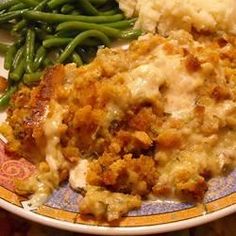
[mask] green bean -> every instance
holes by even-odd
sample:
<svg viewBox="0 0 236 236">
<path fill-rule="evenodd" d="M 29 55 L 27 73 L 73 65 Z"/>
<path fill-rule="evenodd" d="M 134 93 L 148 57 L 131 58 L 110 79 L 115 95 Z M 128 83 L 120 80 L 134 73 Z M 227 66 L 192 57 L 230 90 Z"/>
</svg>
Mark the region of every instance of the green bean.
<svg viewBox="0 0 236 236">
<path fill-rule="evenodd" d="M 63 49 L 61 48 L 57 48 L 55 49 L 49 52 L 51 53 L 48 54 L 48 58 L 50 58 L 50 60 L 51 60 L 53 64 L 58 64 L 58 60 L 60 56 L 63 52 Z"/>
<path fill-rule="evenodd" d="M 34 30 L 30 29 L 27 31 L 26 42 L 26 72 L 28 73 L 32 73 L 33 71 L 33 61 L 34 57 L 35 43 L 35 34 Z"/>
<path fill-rule="evenodd" d="M 60 63 L 64 62 L 72 53 L 77 46 L 82 43 L 82 42 L 88 38 L 93 37 L 98 38 L 102 41 L 105 46 L 106 44 L 106 46 L 110 44 L 110 41 L 108 37 L 103 33 L 99 31 L 95 30 L 90 30 L 83 32 L 80 34 L 70 42 L 64 51 L 61 55 L 58 61 Z"/>
<path fill-rule="evenodd" d="M 100 15 L 107 16 L 114 15 L 120 13 L 120 10 L 118 9 L 111 9 L 113 10 L 101 11 L 100 10 Z"/>
<path fill-rule="evenodd" d="M 40 11 L 44 10 L 47 4 L 48 0 L 44 0 L 40 2 L 35 6 L 34 10 L 36 11 Z"/>
<path fill-rule="evenodd" d="M 15 24 L 12 30 L 13 34 L 14 33 L 19 31 L 26 26 L 27 22 L 24 18 L 23 20 L 19 21 L 16 25 Z"/>
<path fill-rule="evenodd" d="M 22 59 L 23 59 L 25 51 L 25 47 L 23 46 L 20 48 L 19 49 L 15 55 L 14 61 L 13 62 L 11 66 L 11 71 L 16 69 L 16 68 L 19 64 Z"/>
<path fill-rule="evenodd" d="M 58 31 L 78 30 L 98 30 L 104 33 L 108 36 L 111 37 L 118 38 L 121 32 L 121 31 L 116 29 L 98 24 L 88 23 L 83 22 L 71 21 L 72 22 L 67 22 L 59 24 L 56 29 Z"/>
<path fill-rule="evenodd" d="M 10 73 L 10 79 L 15 80 L 13 81 L 18 81 L 22 79 L 20 78 L 22 78 L 25 71 L 25 60 L 22 59 L 18 65 L 16 67 L 14 71 Z"/>
<path fill-rule="evenodd" d="M 99 40 L 95 39 L 91 39 L 89 38 L 85 40 L 82 44 L 82 45 L 87 46 L 96 46 L 103 45 L 103 43 Z"/>
<path fill-rule="evenodd" d="M 66 3 L 68 3 L 72 1 L 70 0 L 52 0 L 48 2 L 48 5 L 50 9 L 55 9 L 60 6 Z"/>
<path fill-rule="evenodd" d="M 83 12 L 89 15 L 94 16 L 98 16 L 99 14 L 99 12 L 89 1 L 85 0 L 80 0 L 77 5 L 83 10 Z"/>
<path fill-rule="evenodd" d="M 46 67 L 53 65 L 53 62 L 51 60 L 51 58 L 50 60 L 47 56 L 43 62 L 43 66 Z"/>
<path fill-rule="evenodd" d="M 24 14 L 27 10 L 28 9 L 23 9 L 25 10 L 20 10 L 9 12 L 2 14 L 1 13 L 0 19 L 0 23 L 3 23 L 8 22 L 8 21 L 18 17 Z"/>
<path fill-rule="evenodd" d="M 116 1 L 108 1 L 107 3 L 99 7 L 99 10 L 105 12 L 103 11 L 108 11 L 114 9 L 119 9 L 118 5 L 117 5 Z"/>
<path fill-rule="evenodd" d="M 42 26 L 41 24 L 41 29 L 45 31 L 46 33 L 50 33 L 49 34 L 54 32 L 54 30 L 52 26 L 51 25 L 43 24 Z"/>
<path fill-rule="evenodd" d="M 16 90 L 18 88 L 15 86 L 13 87 L 11 87 L 8 89 L 7 90 L 1 97 L 0 100 L 0 108 L 5 108 L 9 103 L 11 97 Z"/>
<path fill-rule="evenodd" d="M 62 6 L 61 11 L 62 14 L 66 14 L 72 12 L 74 10 L 74 6 L 69 4 L 64 4 L 66 5 Z"/>
<path fill-rule="evenodd" d="M 0 4 L 0 10 L 4 10 L 10 8 L 12 6 L 13 6 L 18 3 L 18 0 L 7 0 L 9 1 L 5 1 L 1 3 Z"/>
<path fill-rule="evenodd" d="M 38 2 L 34 0 L 22 0 L 20 1 L 26 5 L 26 6 L 30 7 L 34 7 L 38 5 Z"/>
<path fill-rule="evenodd" d="M 37 51 L 35 56 L 34 63 L 34 69 L 35 71 L 38 70 L 38 69 L 41 65 L 46 56 L 46 50 L 42 45 Z"/>
<path fill-rule="evenodd" d="M 8 50 L 9 50 L 9 46 L 5 44 L 1 43 L 0 44 L 0 54 L 5 55 Z"/>
<path fill-rule="evenodd" d="M 80 16 L 69 15 L 59 14 L 47 13 L 36 11 L 28 11 L 23 13 L 25 18 L 30 20 L 41 21 L 49 23 L 58 23 L 68 21 L 80 21 L 84 22 L 101 23 L 107 23 L 121 20 L 125 17 L 121 14 L 117 14 L 112 16 L 86 16 L 78 15 Z"/>
<path fill-rule="evenodd" d="M 42 30 L 42 29 L 38 27 L 34 27 L 34 29 L 38 38 L 41 40 L 44 40 L 50 37 L 51 37 L 53 36 L 49 34 L 44 30 Z"/>
<path fill-rule="evenodd" d="M 77 52 L 73 52 L 72 55 L 72 60 L 77 66 L 78 67 L 84 64 L 83 63 L 83 62 L 80 56 Z"/>
<path fill-rule="evenodd" d="M 70 38 L 60 38 L 52 37 L 54 38 L 50 38 L 43 41 L 43 45 L 46 49 L 47 48 L 62 46 L 67 45 L 69 43 L 74 39 Z"/>
<path fill-rule="evenodd" d="M 17 43 L 14 43 L 14 44 L 10 46 L 6 53 L 4 61 L 4 68 L 7 70 L 9 70 L 11 67 L 13 63 L 15 54 L 16 54 L 18 46 Z"/>
<path fill-rule="evenodd" d="M 128 28 L 134 25 L 134 24 L 136 20 L 136 17 L 135 19 L 125 20 L 115 22 L 102 24 L 105 26 L 111 27 L 112 28 L 121 29 Z"/>
<path fill-rule="evenodd" d="M 76 37 L 74 36 L 77 36 L 78 32 L 74 31 L 58 31 L 60 32 L 56 32 L 55 37 L 67 38 L 71 37 L 70 38 Z"/>
<path fill-rule="evenodd" d="M 98 15 L 108 16 L 117 14 L 119 12 L 118 9 L 114 9 L 106 11 L 100 11 L 96 9 L 97 8 L 93 6 L 89 1 L 85 0 L 80 0 L 78 4 L 76 5 L 83 10 L 83 12 L 89 15 L 94 16 L 100 16 Z"/>
<path fill-rule="evenodd" d="M 23 76 L 23 82 L 26 84 L 31 84 L 35 82 L 38 82 L 40 79 L 43 73 L 41 72 L 34 72 L 36 73 L 26 74 Z"/>
<path fill-rule="evenodd" d="M 12 32 L 17 32 L 19 31 L 26 26 L 27 22 L 27 20 L 25 19 L 23 19 L 15 25 L 12 30 Z M 33 9 L 39 11 L 40 11 L 44 9 L 46 5 L 47 1 L 48 0 L 45 0 L 41 2 Z"/>
<path fill-rule="evenodd" d="M 141 35 L 142 33 L 142 31 L 138 29 L 133 29 L 135 30 L 126 31 L 122 31 L 119 37 L 119 38 L 124 39 L 135 39 Z"/>
<path fill-rule="evenodd" d="M 73 39 L 74 38 L 66 37 L 62 38 L 58 37 L 54 37 L 47 39 L 43 41 L 43 45 L 45 48 L 58 47 L 68 45 Z M 91 39 L 85 39 L 87 40 L 82 43 L 82 44 L 86 46 L 97 46 L 103 44 L 100 41 Z"/>
<path fill-rule="evenodd" d="M 107 0 L 89 0 L 89 2 L 97 6 L 103 5 L 109 1 Z"/>
<path fill-rule="evenodd" d="M 36 34 L 38 40 L 39 39 L 41 41 L 42 41 L 49 38 L 53 37 L 54 36 L 50 34 L 38 27 L 34 27 L 34 30 Z"/>
<path fill-rule="evenodd" d="M 78 52 L 81 57 L 83 61 L 83 62 L 88 63 L 92 61 L 90 60 L 96 56 L 97 48 L 98 47 L 79 47 L 75 50 Z"/>
<path fill-rule="evenodd" d="M 10 11 L 22 10 L 27 8 L 27 6 L 23 3 L 19 3 L 17 4 L 12 6 L 9 10 Z"/>
<path fill-rule="evenodd" d="M 116 38 L 127 39 L 132 39 L 136 38 L 141 35 L 142 32 L 141 31 L 137 29 L 135 30 L 125 31 L 121 31 L 117 29 L 102 25 L 92 24 L 93 23 L 77 22 L 66 22 L 58 25 L 56 29 L 58 31 L 78 30 L 91 30 L 93 29 L 98 30 L 104 33 L 108 36 Z"/>
<path fill-rule="evenodd" d="M 82 15 L 81 14 L 81 13 L 78 9 L 74 9 L 70 14 L 74 16 Z"/>
</svg>

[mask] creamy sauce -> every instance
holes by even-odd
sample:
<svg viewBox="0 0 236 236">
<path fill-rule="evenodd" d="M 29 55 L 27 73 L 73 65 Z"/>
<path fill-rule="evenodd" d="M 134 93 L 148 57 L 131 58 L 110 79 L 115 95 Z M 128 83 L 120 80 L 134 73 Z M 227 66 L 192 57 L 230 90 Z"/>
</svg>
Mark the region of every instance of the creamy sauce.
<svg viewBox="0 0 236 236">
<path fill-rule="evenodd" d="M 160 87 L 164 85 L 167 86 L 167 90 L 164 95 L 166 100 L 165 107 L 165 112 L 166 112 L 178 117 L 183 116 L 187 113 L 190 113 L 193 109 L 195 105 L 196 95 L 195 91 L 203 82 L 203 78 L 200 74 L 196 73 L 189 74 L 187 71 L 185 66 L 180 55 L 167 55 L 161 47 L 157 47 L 152 54 L 153 57 L 145 64 L 133 69 L 127 77 L 126 85 L 131 92 L 133 99 L 138 100 L 143 100 L 158 99 L 160 96 Z"/>
<path fill-rule="evenodd" d="M 155 64 L 149 63 L 151 64 L 145 64 L 138 67 L 131 71 L 130 75 L 128 77 L 127 84 L 126 84 L 131 92 L 133 99 L 151 99 L 159 96 L 160 94 L 159 89 L 161 85 L 165 82 L 165 77 L 163 74 L 162 70 L 158 68 Z"/>
<path fill-rule="evenodd" d="M 43 126 L 46 139 L 45 157 L 46 161 L 50 168 L 50 172 L 43 173 L 39 173 L 37 177 L 32 179 L 35 186 L 35 193 L 31 197 L 28 203 L 32 208 L 37 207 L 43 204 L 48 198 L 52 192 L 55 187 L 57 187 L 57 181 L 59 174 L 59 169 L 65 161 L 63 154 L 62 154 L 60 145 L 61 129 L 64 111 L 61 105 L 60 105 L 54 101 L 51 101 L 50 106 L 50 112 L 47 113 L 47 117 Z"/>
<path fill-rule="evenodd" d="M 51 193 L 47 194 L 45 190 L 44 189 L 43 187 L 42 190 L 43 191 L 34 192 L 36 193 L 32 195 L 29 201 L 27 201 L 27 205 L 33 209 L 35 209 L 42 205 L 42 204 L 46 202 Z"/>
<path fill-rule="evenodd" d="M 64 161 L 64 158 L 59 145 L 60 141 L 60 127 L 62 124 L 63 114 L 64 112 L 62 106 L 57 103 L 53 103 L 53 108 L 51 109 L 52 115 L 46 119 L 44 126 L 44 131 L 47 141 L 45 152 L 46 152 L 46 160 L 49 165 L 51 169 L 57 171 L 60 166 Z"/>
</svg>

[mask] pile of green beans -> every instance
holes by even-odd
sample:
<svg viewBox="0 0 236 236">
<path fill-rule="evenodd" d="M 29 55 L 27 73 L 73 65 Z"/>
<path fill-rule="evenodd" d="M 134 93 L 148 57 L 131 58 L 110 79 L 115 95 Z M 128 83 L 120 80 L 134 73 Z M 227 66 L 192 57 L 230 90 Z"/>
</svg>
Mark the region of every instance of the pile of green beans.
<svg viewBox="0 0 236 236">
<path fill-rule="evenodd" d="M 126 19 L 119 9 L 115 0 L 17 0 L 4 0 L 0 5 L 0 28 L 8 31 L 16 38 L 15 42 L 9 45 L 0 42 L 0 54 L 5 57 L 4 64 L 4 68 L 9 71 L 8 79 L 9 85 L 7 89 L 0 99 L 0 109 L 9 102 L 10 97 L 22 83 L 29 85 L 33 85 L 39 81 L 45 67 L 60 63 L 69 63 L 73 62 L 80 66 L 91 61 L 96 54 L 98 48 L 104 46 L 109 46 L 111 42 L 118 39 L 123 40 L 135 39 L 141 34 L 140 30 L 132 29 L 135 19 Z"/>
</svg>

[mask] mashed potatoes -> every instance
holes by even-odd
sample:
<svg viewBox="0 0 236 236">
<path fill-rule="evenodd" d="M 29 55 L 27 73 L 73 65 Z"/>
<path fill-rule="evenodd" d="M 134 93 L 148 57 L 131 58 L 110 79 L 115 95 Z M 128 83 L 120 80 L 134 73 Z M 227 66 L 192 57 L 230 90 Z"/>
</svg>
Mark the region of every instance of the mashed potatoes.
<svg viewBox="0 0 236 236">
<path fill-rule="evenodd" d="M 233 0 L 118 0 L 120 7 L 125 13 L 127 17 L 138 16 L 138 20 L 135 26 L 149 32 L 158 32 L 163 35 L 167 35 L 170 31 L 178 29 L 184 29 L 190 32 L 193 28 L 198 31 L 208 31 L 212 32 L 219 31 L 224 31 L 229 33 L 236 34 L 236 2 Z"/>
</svg>

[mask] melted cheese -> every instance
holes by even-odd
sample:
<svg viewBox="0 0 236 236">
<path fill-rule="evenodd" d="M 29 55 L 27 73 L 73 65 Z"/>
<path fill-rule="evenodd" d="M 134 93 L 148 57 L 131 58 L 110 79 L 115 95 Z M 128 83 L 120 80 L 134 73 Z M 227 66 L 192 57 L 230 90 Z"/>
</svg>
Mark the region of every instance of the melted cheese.
<svg viewBox="0 0 236 236">
<path fill-rule="evenodd" d="M 160 86 L 164 84 L 165 80 L 165 75 L 163 75 L 163 71 L 160 67 L 159 69 L 155 64 L 149 63 L 151 64 L 145 64 L 138 67 L 131 71 L 130 76 L 128 76 L 127 84 L 126 84 L 130 90 L 133 98 L 136 99 L 151 99 L 159 96 L 159 90 Z"/>
<path fill-rule="evenodd" d="M 178 117 L 183 116 L 187 113 L 190 113 L 193 109 L 195 105 L 196 95 L 195 91 L 199 86 L 203 84 L 203 78 L 200 74 L 196 73 L 189 74 L 186 69 L 185 65 L 182 61 L 183 58 L 179 55 L 169 55 L 165 53 L 165 52 L 160 45 L 154 50 L 152 54 L 152 58 L 144 64 L 139 66 L 131 71 L 127 77 L 126 81 L 126 85 L 129 89 L 131 93 L 134 100 L 154 100 L 160 98 L 160 87 L 164 85 L 168 88 L 164 94 L 165 100 L 165 112 L 166 112 Z"/>
<path fill-rule="evenodd" d="M 61 164 L 65 161 L 62 153 L 60 147 L 60 126 L 62 125 L 62 121 L 64 112 L 62 106 L 57 103 L 53 102 L 51 105 L 54 107 L 51 110 L 52 113 L 50 117 L 47 118 L 44 124 L 44 131 L 46 138 L 47 142 L 45 150 L 46 154 L 46 160 L 52 170 L 56 170 L 57 171 Z"/>
<path fill-rule="evenodd" d="M 58 171 L 65 161 L 64 157 L 61 151 L 60 143 L 61 131 L 60 126 L 61 128 L 64 112 L 62 106 L 52 100 L 50 104 L 50 112 L 47 113 L 47 117 L 43 126 L 44 132 L 46 138 L 45 157 L 47 163 L 48 163 L 51 172 L 40 173 L 35 180 L 33 177 L 32 181 L 35 187 L 35 193 L 31 197 L 31 198 L 28 202 L 29 205 L 34 208 L 39 206 L 46 202 L 48 198 L 52 192 L 55 187 L 57 187 L 59 175 Z"/>
<path fill-rule="evenodd" d="M 51 193 L 47 193 L 43 187 L 42 190 L 40 190 L 36 192 L 31 196 L 30 200 L 29 200 L 25 203 L 32 209 L 36 209 L 44 203 L 46 202 Z"/>
</svg>

